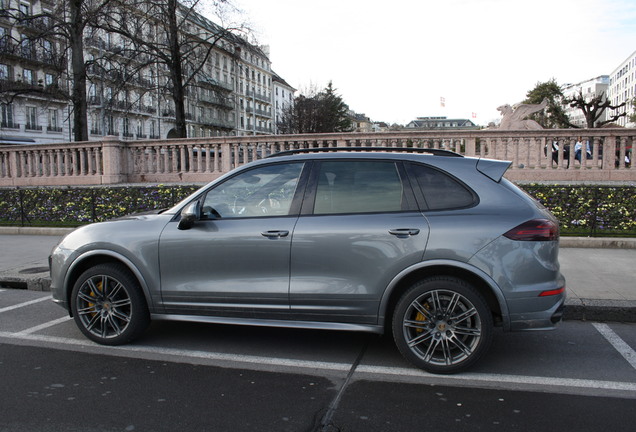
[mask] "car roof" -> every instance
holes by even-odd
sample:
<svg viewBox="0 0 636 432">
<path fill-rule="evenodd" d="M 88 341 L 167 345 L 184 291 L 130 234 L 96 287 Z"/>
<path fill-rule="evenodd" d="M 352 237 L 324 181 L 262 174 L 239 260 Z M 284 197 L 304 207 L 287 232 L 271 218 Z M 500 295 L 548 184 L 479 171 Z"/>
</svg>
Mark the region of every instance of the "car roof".
<svg viewBox="0 0 636 432">
<path fill-rule="evenodd" d="M 268 156 L 270 158 L 300 154 L 333 153 L 347 153 L 354 152 L 359 154 L 362 153 L 387 153 L 410 154 L 428 154 L 436 156 L 455 157 L 465 157 L 458 153 L 443 149 L 438 149 L 411 147 L 367 147 L 329 147 L 311 148 L 293 149 L 279 152 Z"/>
</svg>

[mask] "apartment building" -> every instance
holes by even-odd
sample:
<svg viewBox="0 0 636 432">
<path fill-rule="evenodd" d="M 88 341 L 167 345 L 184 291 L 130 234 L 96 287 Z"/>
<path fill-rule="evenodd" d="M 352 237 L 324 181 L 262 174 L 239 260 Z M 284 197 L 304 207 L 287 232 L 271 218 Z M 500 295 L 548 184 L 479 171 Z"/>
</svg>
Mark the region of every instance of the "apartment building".
<svg viewBox="0 0 636 432">
<path fill-rule="evenodd" d="M 581 93 L 587 102 L 596 96 L 603 95 L 602 101 L 605 101 L 608 97 L 608 89 L 610 80 L 608 75 L 603 75 L 575 84 L 567 84 L 562 87 L 563 96 L 567 98 L 572 98 L 577 97 Z M 578 127 L 587 128 L 587 122 L 583 113 L 579 108 L 573 108 L 568 105 L 564 105 L 565 112 L 571 123 Z M 606 121 L 608 113 L 606 109 L 597 121 Z"/>
<path fill-rule="evenodd" d="M 64 84 L 66 65 L 66 58 L 60 41 L 53 36 L 35 39 L 34 35 L 41 34 L 50 24 L 46 17 L 42 17 L 42 13 L 52 11 L 54 5 L 49 1 L 0 0 L 0 144 L 23 144 L 45 142 L 64 142 L 69 140 L 67 119 L 69 115 L 68 104 L 69 97 Z"/>
<path fill-rule="evenodd" d="M 628 114 L 615 122 L 621 126 L 632 127 L 636 127 L 636 123 L 630 121 L 629 117 L 636 113 L 636 108 L 632 102 L 636 96 L 636 50 L 621 63 L 616 67 L 609 77 L 609 82 L 608 97 L 614 106 L 626 102 L 625 108 L 620 108 Z M 614 109 L 609 113 L 614 115 Z"/>
<path fill-rule="evenodd" d="M 273 74 L 274 102 L 274 106 L 273 110 L 274 116 L 272 120 L 273 132 L 278 134 L 278 126 L 284 115 L 294 104 L 294 95 L 296 90 L 277 74 Z"/>
<path fill-rule="evenodd" d="M 54 9 L 56 0 L 0 0 L 0 97 L 1 107 L 0 144 L 65 142 L 71 140 L 72 107 L 69 96 L 68 61 L 63 41 L 30 38 L 48 24 L 45 18 L 32 19 Z M 166 88 L 168 70 L 162 64 L 149 62 L 143 53 L 136 52 L 130 41 L 102 30 L 86 29 L 84 41 L 84 55 L 87 65 L 87 89 L 89 140 L 99 140 L 106 136 L 115 136 L 121 139 L 162 139 L 175 137 L 175 109 L 173 100 Z M 213 50 L 185 90 L 184 102 L 187 122 L 186 129 L 189 137 L 258 134 L 275 133 L 275 97 L 273 73 L 267 47 L 258 47 L 233 34 L 225 33 L 222 38 L 209 45 Z M 190 15 L 183 30 L 199 38 L 222 31 L 215 23 L 200 15 Z M 143 36 L 149 38 L 159 38 L 159 23 L 149 25 Z M 294 89 L 287 85 L 286 90 L 293 100 Z"/>
</svg>

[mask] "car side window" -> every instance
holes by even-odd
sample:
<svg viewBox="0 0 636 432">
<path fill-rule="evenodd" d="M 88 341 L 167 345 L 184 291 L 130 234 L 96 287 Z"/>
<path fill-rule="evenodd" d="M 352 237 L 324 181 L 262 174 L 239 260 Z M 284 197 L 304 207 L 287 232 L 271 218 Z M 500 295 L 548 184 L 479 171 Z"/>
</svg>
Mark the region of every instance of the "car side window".
<svg viewBox="0 0 636 432">
<path fill-rule="evenodd" d="M 368 162 L 344 161 L 322 161 L 319 170 L 314 210 L 314 214 L 335 214 L 358 213 L 389 212 L 403 211 L 405 205 L 404 188 L 395 162 L 375 161 Z"/>
<path fill-rule="evenodd" d="M 290 164 L 277 164 L 259 167 L 241 173 L 227 180 L 208 191 L 203 202 L 202 211 L 203 218 L 228 218 L 251 217 L 285 216 L 289 213 L 304 163 L 292 163 Z"/>
<path fill-rule="evenodd" d="M 475 195 L 469 189 L 449 175 L 441 171 L 425 165 L 413 164 L 411 168 L 416 177 L 419 186 L 426 202 L 428 210 L 441 210 L 463 208 L 472 206 L 476 201 Z"/>
</svg>

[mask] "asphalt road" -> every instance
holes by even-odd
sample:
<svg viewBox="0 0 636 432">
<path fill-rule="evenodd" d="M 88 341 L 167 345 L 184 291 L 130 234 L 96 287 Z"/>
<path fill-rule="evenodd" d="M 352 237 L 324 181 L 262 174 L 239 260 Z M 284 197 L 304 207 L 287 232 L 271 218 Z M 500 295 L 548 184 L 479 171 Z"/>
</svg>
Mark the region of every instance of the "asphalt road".
<svg viewBox="0 0 636 432">
<path fill-rule="evenodd" d="M 123 347 L 103 347 L 86 340 L 61 308 L 51 302 L 48 293 L 0 289 L 0 431 L 269 431 L 544 431 L 548 430 L 583 431 L 631 431 L 636 423 L 636 324 L 565 322 L 554 332 L 504 334 L 497 331 L 491 351 L 469 372 L 451 376 L 434 376 L 415 369 L 402 359 L 388 338 L 359 333 L 240 327 L 156 321 L 140 341 Z"/>
</svg>

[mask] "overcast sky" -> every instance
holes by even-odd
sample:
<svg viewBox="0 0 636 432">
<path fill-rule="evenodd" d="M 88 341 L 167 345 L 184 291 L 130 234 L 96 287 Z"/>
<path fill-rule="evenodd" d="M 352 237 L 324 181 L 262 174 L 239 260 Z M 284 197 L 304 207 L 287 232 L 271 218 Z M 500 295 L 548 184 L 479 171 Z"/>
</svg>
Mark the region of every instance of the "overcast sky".
<svg viewBox="0 0 636 432">
<path fill-rule="evenodd" d="M 636 0 L 315 0 L 234 0 L 242 7 L 255 30 L 258 44 L 269 45 L 273 70 L 297 89 L 324 88 L 330 80 L 350 108 L 377 121 L 405 124 L 419 116 L 446 116 L 450 118 L 472 118 L 478 125 L 501 119 L 497 106 L 520 102 L 537 83 L 555 78 L 559 84 L 576 83 L 601 75 L 608 75 L 636 49 Z M 445 107 L 441 107 L 440 98 L 445 98 Z"/>
</svg>

